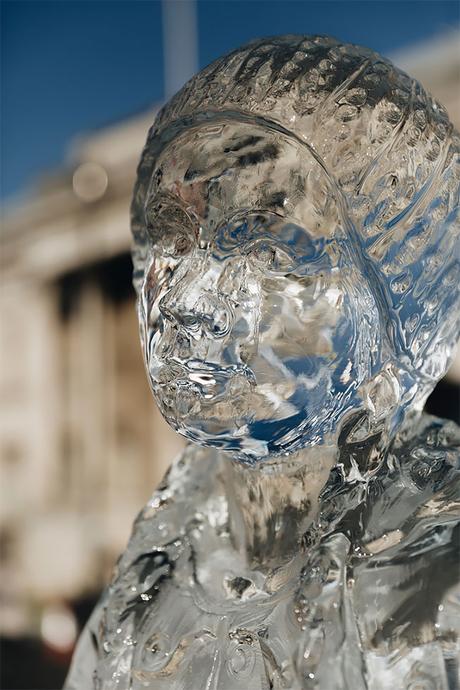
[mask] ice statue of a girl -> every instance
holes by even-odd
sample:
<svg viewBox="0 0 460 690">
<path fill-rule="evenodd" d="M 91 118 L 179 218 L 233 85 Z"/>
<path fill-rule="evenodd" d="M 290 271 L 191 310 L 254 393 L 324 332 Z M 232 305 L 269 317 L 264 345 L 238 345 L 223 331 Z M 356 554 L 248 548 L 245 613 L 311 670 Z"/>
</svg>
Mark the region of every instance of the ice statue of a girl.
<svg viewBox="0 0 460 690">
<path fill-rule="evenodd" d="M 161 111 L 149 135 L 139 168 L 132 209 L 135 274 L 144 357 L 153 394 L 168 423 L 191 441 L 137 519 L 129 544 L 80 642 L 66 688 L 70 690 L 134 690 L 402 689 L 449 690 L 457 689 L 459 610 L 455 597 L 459 512 L 454 510 L 460 439 L 455 425 L 422 414 L 423 402 L 447 367 L 459 331 L 459 140 L 444 110 L 417 83 L 374 52 L 324 37 L 286 36 L 254 42 L 216 61 L 191 80 Z"/>
</svg>

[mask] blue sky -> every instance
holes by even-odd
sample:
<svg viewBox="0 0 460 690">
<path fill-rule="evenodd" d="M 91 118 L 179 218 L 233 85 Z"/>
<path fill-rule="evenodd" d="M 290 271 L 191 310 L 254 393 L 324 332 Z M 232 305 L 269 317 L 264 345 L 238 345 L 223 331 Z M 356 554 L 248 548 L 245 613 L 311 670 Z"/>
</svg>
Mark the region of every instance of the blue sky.
<svg viewBox="0 0 460 690">
<path fill-rule="evenodd" d="M 1 46 L 2 94 L 1 105 L 2 197 L 8 197 L 25 189 L 41 171 L 59 166 L 64 159 L 69 141 L 80 132 L 95 129 L 133 114 L 162 99 L 164 91 L 163 68 L 162 9 L 160 0 L 2 0 Z M 459 3 L 455 0 L 354 0 L 325 0 L 313 2 L 302 0 L 198 0 L 197 6 L 200 67 L 242 43 L 255 37 L 283 33 L 328 33 L 344 40 L 367 45 L 387 55 L 429 38 L 459 24 Z"/>
</svg>

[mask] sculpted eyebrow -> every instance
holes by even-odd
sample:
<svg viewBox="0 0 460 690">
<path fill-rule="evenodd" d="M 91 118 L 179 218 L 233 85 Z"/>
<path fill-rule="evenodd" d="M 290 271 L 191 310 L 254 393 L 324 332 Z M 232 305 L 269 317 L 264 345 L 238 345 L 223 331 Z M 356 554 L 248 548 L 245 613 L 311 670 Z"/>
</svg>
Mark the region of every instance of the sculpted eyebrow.
<svg viewBox="0 0 460 690">
<path fill-rule="evenodd" d="M 242 139 L 231 146 L 229 146 L 224 149 L 224 153 L 236 152 L 248 146 L 257 144 L 258 142 L 262 140 L 261 136 L 250 135 Z"/>
<path fill-rule="evenodd" d="M 260 150 L 254 151 L 241 155 L 237 160 L 238 167 L 248 167 L 271 160 L 276 160 L 279 156 L 280 148 L 274 144 L 270 144 Z"/>
</svg>

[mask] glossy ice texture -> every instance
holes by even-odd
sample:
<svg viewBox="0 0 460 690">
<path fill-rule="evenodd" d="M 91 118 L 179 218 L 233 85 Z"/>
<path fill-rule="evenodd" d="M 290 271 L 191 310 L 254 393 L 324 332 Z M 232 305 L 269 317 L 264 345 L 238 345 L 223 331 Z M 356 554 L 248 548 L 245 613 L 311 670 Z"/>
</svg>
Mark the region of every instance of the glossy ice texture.
<svg viewBox="0 0 460 690">
<path fill-rule="evenodd" d="M 142 345 L 152 393 L 169 424 L 192 441 L 137 520 L 130 543 L 82 639 L 66 688 L 73 689 L 267 690 L 273 688 L 452 690 L 458 688 L 459 617 L 458 580 L 458 428 L 421 414 L 426 397 L 445 370 L 459 334 L 459 140 L 444 110 L 417 83 L 374 52 L 327 38 L 290 36 L 257 41 L 220 59 L 193 78 L 161 111 L 148 137 L 139 168 L 132 209 L 135 272 Z"/>
</svg>

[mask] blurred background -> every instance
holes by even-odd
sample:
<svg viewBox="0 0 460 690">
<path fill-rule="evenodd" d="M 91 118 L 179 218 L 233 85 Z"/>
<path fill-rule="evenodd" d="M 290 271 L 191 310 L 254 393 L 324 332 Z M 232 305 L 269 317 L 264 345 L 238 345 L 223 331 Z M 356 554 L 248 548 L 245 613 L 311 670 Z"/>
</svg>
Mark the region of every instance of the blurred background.
<svg viewBox="0 0 460 690">
<path fill-rule="evenodd" d="M 141 360 L 132 286 L 128 211 L 135 167 L 156 109 L 198 69 L 247 40 L 276 33 L 325 33 L 379 50 L 419 80 L 446 106 L 454 123 L 460 128 L 460 6 L 457 0 L 375 2 L 178 0 L 30 1 L 15 0 L 1 4 L 1 194 L 2 200 L 0 321 L 1 348 L 0 479 L 1 483 L 0 532 L 2 543 L 0 580 L 1 689 L 60 688 L 78 634 L 129 535 L 133 519 L 183 444 L 161 419 L 151 399 Z M 458 360 L 428 402 L 430 412 L 458 419 L 460 367 Z"/>
</svg>

